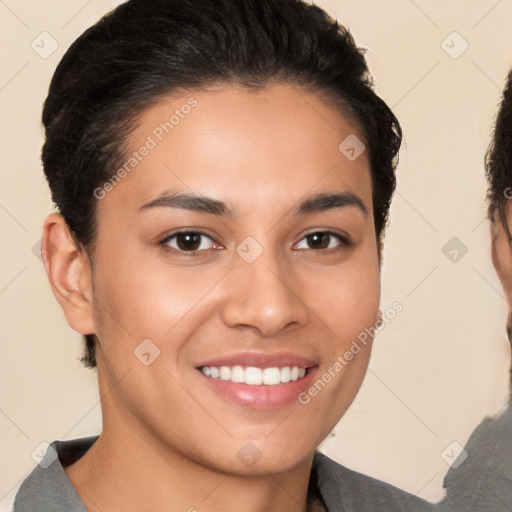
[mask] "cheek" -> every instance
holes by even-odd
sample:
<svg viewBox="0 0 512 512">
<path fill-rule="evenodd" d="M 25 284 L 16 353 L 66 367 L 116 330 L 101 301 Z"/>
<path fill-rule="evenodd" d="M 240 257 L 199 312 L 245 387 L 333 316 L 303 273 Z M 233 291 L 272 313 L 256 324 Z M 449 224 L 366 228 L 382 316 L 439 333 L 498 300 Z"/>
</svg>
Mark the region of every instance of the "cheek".
<svg viewBox="0 0 512 512">
<path fill-rule="evenodd" d="M 326 357 L 318 370 L 312 385 L 300 399 L 302 403 L 316 411 L 315 416 L 321 417 L 333 428 L 355 397 L 365 376 L 370 357 L 374 330 L 378 320 L 380 295 L 380 275 L 378 261 L 371 263 L 363 264 L 355 262 L 332 274 L 326 283 L 323 295 L 319 294 L 316 313 L 324 320 L 332 336 L 328 349 L 323 351 Z M 318 424 L 318 429 L 325 428 L 325 425 Z"/>
<path fill-rule="evenodd" d="M 310 297 L 316 308 L 316 311 L 341 341 L 356 335 L 368 325 L 372 325 L 377 321 L 380 298 L 380 274 L 377 260 L 364 261 L 354 259 L 339 267 L 324 271 L 320 274 L 312 275 L 308 283 L 305 297 Z"/>
<path fill-rule="evenodd" d="M 328 328 L 330 341 L 324 351 L 325 358 L 319 377 L 330 369 L 334 385 L 329 387 L 334 394 L 341 385 L 345 387 L 344 397 L 350 397 L 355 394 L 364 376 L 369 359 L 373 340 L 372 336 L 378 324 L 380 299 L 380 273 L 378 260 L 371 258 L 367 260 L 353 260 L 331 272 L 327 278 L 321 280 L 317 279 L 317 285 L 323 280 L 323 287 L 310 285 L 308 295 L 315 298 L 313 311 Z M 333 396 L 334 401 L 339 400 Z"/>
<path fill-rule="evenodd" d="M 146 257 L 129 256 L 125 254 L 116 258 L 112 252 L 112 257 L 105 259 L 101 267 L 96 268 L 94 273 L 96 308 L 98 320 L 97 325 L 98 330 L 103 332 L 103 337 L 111 339 L 130 338 L 133 342 L 147 338 L 158 340 L 165 338 L 173 328 L 186 319 L 191 312 L 204 307 L 207 302 L 204 298 L 228 269 L 223 266 L 171 266 L 163 260 L 151 261 Z"/>
<path fill-rule="evenodd" d="M 492 260 L 505 292 L 508 297 L 512 294 L 512 252 L 506 236 L 502 230 L 493 240 L 492 251 Z"/>
</svg>

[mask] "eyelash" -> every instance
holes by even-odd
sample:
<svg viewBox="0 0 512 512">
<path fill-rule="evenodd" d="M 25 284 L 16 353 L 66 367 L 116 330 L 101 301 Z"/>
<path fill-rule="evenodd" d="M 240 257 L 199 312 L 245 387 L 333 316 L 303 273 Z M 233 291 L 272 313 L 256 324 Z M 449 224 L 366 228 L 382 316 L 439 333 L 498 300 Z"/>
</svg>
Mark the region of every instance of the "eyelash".
<svg viewBox="0 0 512 512">
<path fill-rule="evenodd" d="M 198 235 L 203 236 L 209 239 L 213 242 L 216 243 L 210 236 L 203 232 L 190 230 L 182 230 L 184 231 L 179 231 L 167 236 L 157 243 L 166 250 L 177 252 L 187 256 L 193 257 L 202 256 L 205 250 L 195 250 L 187 251 L 168 246 L 167 244 L 173 239 L 180 235 Z M 344 235 L 336 231 L 327 229 L 329 230 L 325 230 L 313 231 L 305 234 L 299 242 L 312 235 L 319 234 L 328 235 L 337 238 L 340 243 L 339 247 L 324 249 L 307 249 L 316 253 L 324 253 L 329 254 L 335 251 L 342 250 L 346 250 L 352 246 L 352 242 Z M 306 249 L 299 249 L 302 251 Z"/>
</svg>

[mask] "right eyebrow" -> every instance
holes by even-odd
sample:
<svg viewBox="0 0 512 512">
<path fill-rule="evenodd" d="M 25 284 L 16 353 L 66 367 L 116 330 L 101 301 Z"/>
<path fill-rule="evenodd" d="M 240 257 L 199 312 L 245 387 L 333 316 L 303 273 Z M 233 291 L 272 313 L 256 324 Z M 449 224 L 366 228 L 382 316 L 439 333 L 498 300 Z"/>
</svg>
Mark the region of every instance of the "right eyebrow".
<svg viewBox="0 0 512 512">
<path fill-rule="evenodd" d="M 187 193 L 179 193 L 171 195 L 165 193 L 157 198 L 143 205 L 139 210 L 145 210 L 157 207 L 165 207 L 177 209 L 183 209 L 216 215 L 227 216 L 233 216 L 234 214 L 231 208 L 227 206 L 224 202 L 203 196 Z"/>
</svg>

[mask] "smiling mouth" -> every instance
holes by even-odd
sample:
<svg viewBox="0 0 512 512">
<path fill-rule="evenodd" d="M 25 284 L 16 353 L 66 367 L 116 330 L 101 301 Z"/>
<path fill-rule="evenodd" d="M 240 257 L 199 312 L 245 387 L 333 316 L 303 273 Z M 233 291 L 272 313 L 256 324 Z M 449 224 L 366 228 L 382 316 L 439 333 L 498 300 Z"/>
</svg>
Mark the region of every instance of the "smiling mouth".
<svg viewBox="0 0 512 512">
<path fill-rule="evenodd" d="M 199 368 L 205 376 L 216 379 L 246 384 L 252 386 L 273 386 L 296 381 L 305 377 L 308 372 L 308 368 L 303 368 L 296 366 L 273 367 L 261 368 L 250 366 L 245 367 L 237 365 L 235 366 L 203 366 Z"/>
</svg>

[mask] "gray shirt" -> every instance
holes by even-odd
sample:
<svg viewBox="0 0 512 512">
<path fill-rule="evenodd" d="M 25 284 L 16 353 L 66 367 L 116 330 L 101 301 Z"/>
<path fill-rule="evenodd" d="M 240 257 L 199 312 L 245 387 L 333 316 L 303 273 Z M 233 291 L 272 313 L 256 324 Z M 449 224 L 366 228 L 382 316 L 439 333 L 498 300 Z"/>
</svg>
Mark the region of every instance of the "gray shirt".
<svg viewBox="0 0 512 512">
<path fill-rule="evenodd" d="M 317 451 L 314 457 L 308 492 L 311 496 L 321 501 L 328 512 L 425 512 L 433 510 L 432 505 L 392 486 L 344 467 Z M 88 512 L 74 489 L 63 468 L 81 458 L 96 440 L 98 436 L 66 441 L 54 441 L 40 463 L 29 475 L 22 484 L 15 498 L 13 512 Z"/>
<path fill-rule="evenodd" d="M 451 468 L 445 478 L 444 483 L 447 493 L 437 510 L 441 512 L 512 512 L 512 410 L 508 407 L 503 413 L 492 418 L 485 418 L 479 426 L 472 434 L 466 446 L 467 458 L 460 466 Z"/>
</svg>

